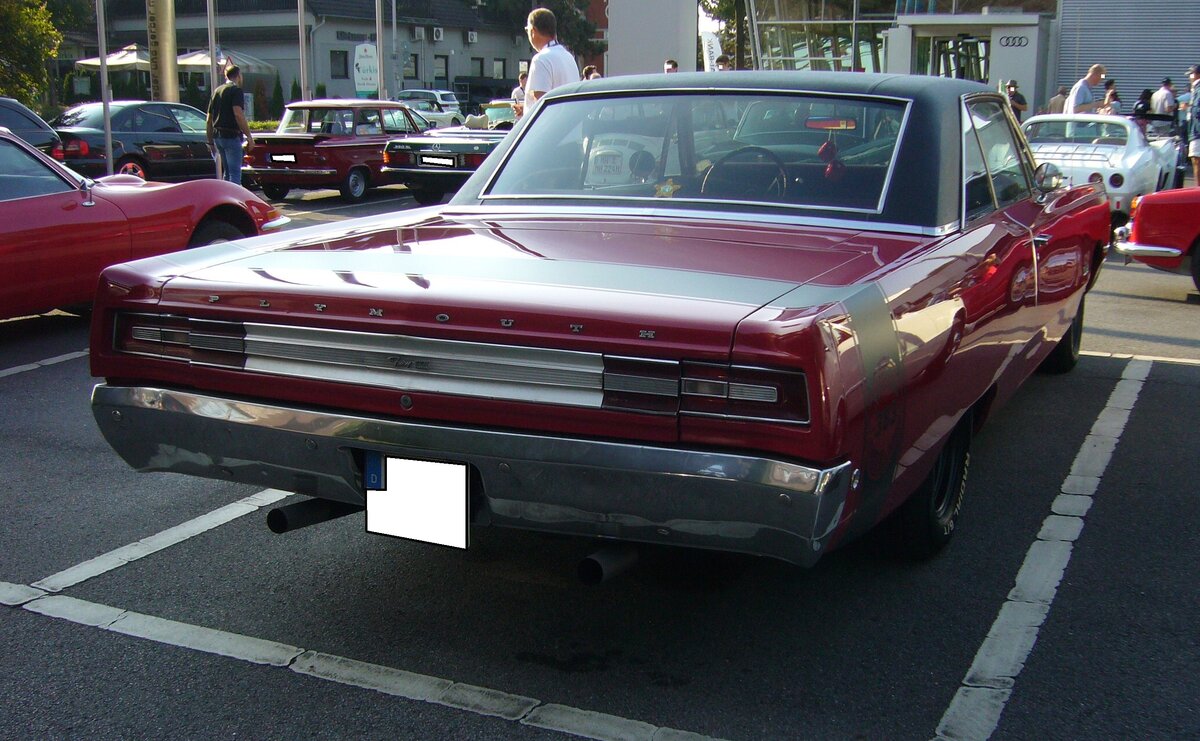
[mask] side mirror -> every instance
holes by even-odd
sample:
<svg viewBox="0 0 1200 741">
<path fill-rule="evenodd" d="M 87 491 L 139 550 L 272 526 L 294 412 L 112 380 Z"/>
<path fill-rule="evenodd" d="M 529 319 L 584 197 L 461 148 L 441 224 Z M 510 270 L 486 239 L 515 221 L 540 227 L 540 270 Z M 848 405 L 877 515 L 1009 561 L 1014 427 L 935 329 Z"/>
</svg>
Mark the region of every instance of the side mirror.
<svg viewBox="0 0 1200 741">
<path fill-rule="evenodd" d="M 90 178 L 85 178 L 82 185 L 83 189 L 84 201 L 82 205 L 85 207 L 90 207 L 96 205 L 93 196 L 93 190 L 96 182 Z"/>
<path fill-rule="evenodd" d="M 1055 165 L 1051 163 L 1042 163 L 1035 171 L 1034 175 L 1035 187 L 1043 194 L 1047 194 L 1061 188 L 1063 183 L 1063 175 L 1060 169 Z"/>
</svg>

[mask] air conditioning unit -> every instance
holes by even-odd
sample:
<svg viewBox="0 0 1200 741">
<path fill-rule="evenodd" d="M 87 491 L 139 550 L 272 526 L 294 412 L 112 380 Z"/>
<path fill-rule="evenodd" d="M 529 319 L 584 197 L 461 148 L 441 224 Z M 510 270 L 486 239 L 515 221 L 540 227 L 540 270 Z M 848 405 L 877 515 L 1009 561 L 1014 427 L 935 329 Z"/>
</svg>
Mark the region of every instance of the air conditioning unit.
<svg viewBox="0 0 1200 741">
<path fill-rule="evenodd" d="M 478 42 L 478 35 L 477 31 L 473 30 L 468 30 L 466 35 L 468 44 L 474 44 Z"/>
<path fill-rule="evenodd" d="M 412 29 L 412 36 L 413 40 L 418 41 L 424 41 L 426 37 L 425 31 L 425 27 L 421 26 L 414 26 Z"/>
<path fill-rule="evenodd" d="M 444 36 L 443 27 L 433 27 L 433 32 L 432 37 L 434 42 L 439 42 L 443 40 Z"/>
</svg>

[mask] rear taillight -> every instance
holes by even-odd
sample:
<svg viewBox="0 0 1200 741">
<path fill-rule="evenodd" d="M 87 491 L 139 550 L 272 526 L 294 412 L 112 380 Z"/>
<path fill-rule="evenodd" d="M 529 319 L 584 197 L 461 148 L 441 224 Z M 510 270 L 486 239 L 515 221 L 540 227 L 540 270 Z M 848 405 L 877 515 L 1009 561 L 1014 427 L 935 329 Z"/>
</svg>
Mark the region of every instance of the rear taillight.
<svg viewBox="0 0 1200 741">
<path fill-rule="evenodd" d="M 55 158 L 61 160 L 85 157 L 89 156 L 90 148 L 87 142 L 81 139 L 71 139 L 61 146 L 61 154 L 54 154 Z"/>
<path fill-rule="evenodd" d="M 675 361 L 665 361 L 605 356 L 603 378 L 603 407 L 607 409 L 636 411 L 675 415 L 679 407 L 679 363 Z"/>
<path fill-rule="evenodd" d="M 120 352 L 207 365 L 240 368 L 245 364 L 244 326 L 238 323 L 204 321 L 166 315 L 136 314 L 122 314 L 117 317 L 114 335 L 114 348 Z"/>
<path fill-rule="evenodd" d="M 50 154 L 55 160 L 62 161 L 65 159 L 64 149 L 61 143 L 57 143 L 53 145 Z"/>
<path fill-rule="evenodd" d="M 1139 194 L 1131 200 L 1128 211 L 1129 217 L 1131 221 L 1135 218 L 1137 210 L 1141 202 L 1142 198 Z"/>
<path fill-rule="evenodd" d="M 753 367 L 684 363 L 682 368 L 680 413 L 743 419 L 795 422 L 808 422 L 810 414 L 805 376 L 800 372 Z"/>
<path fill-rule="evenodd" d="M 1110 186 L 1114 188 L 1118 188 L 1122 186 L 1124 182 L 1124 177 L 1119 173 L 1115 173 L 1110 176 L 1109 181 Z"/>
<path fill-rule="evenodd" d="M 385 150 L 383 154 L 383 162 L 385 165 L 398 166 L 409 166 L 415 164 L 415 156 L 413 152 L 409 151 L 402 151 L 390 152 Z"/>
<path fill-rule="evenodd" d="M 465 154 L 461 156 L 462 167 L 465 168 L 475 169 L 479 167 L 488 156 L 485 154 L 480 154 L 473 153 L 469 154 Z"/>
<path fill-rule="evenodd" d="M 1103 176 L 1099 172 L 1095 172 L 1090 174 L 1088 180 L 1091 183 L 1103 183 Z"/>
</svg>

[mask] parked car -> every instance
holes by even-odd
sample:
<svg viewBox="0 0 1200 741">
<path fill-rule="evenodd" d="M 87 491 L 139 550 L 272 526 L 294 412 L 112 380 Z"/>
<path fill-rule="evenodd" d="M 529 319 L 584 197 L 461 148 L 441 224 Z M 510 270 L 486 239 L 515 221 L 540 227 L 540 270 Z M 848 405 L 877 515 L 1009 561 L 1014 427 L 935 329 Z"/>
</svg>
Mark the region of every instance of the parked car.
<svg viewBox="0 0 1200 741">
<path fill-rule="evenodd" d="M 50 159 L 6 129 L 0 128 L 0 264 L 4 265 L 5 279 L 0 285 L 0 319 L 91 302 L 101 270 L 114 263 L 274 231 L 289 221 L 243 188 L 223 181 L 205 180 L 170 185 L 146 181 L 129 175 L 116 175 L 93 182 Z"/>
<path fill-rule="evenodd" d="M 48 154 L 61 142 L 54 130 L 33 111 L 15 99 L 6 97 L 0 97 L 0 127 L 4 127 L 42 151 Z"/>
<path fill-rule="evenodd" d="M 446 110 L 438 103 L 432 100 L 415 98 L 403 101 L 411 110 L 416 112 L 425 119 L 432 123 L 434 127 L 460 126 L 465 118 L 459 110 Z"/>
<path fill-rule="evenodd" d="M 406 103 L 413 100 L 429 100 L 435 102 L 445 111 L 457 113 L 462 116 L 461 103 L 454 92 L 445 90 L 408 89 L 399 91 L 395 97 L 395 100 Z"/>
<path fill-rule="evenodd" d="M 83 175 L 91 177 L 107 175 L 107 161 L 113 159 L 113 173 L 134 175 L 145 180 L 174 181 L 216 177 L 215 161 L 206 139 L 206 115 L 202 112 L 185 104 L 141 101 L 115 101 L 110 103 L 112 156 L 105 149 L 104 116 L 102 103 L 87 103 L 70 108 L 50 122 L 61 139 L 61 145 L 52 148 L 53 157 Z"/>
<path fill-rule="evenodd" d="M 425 135 L 403 137 L 390 140 L 384 148 L 382 171 L 407 187 L 419 205 L 431 205 L 441 202 L 447 193 L 453 193 L 459 189 L 507 134 L 507 130 L 474 129 L 462 126 L 451 129 L 436 130 Z"/>
<path fill-rule="evenodd" d="M 972 436 L 1037 367 L 1068 371 L 1077 361 L 1085 295 L 1102 265 L 1110 234 L 1104 189 L 1085 182 L 1065 190 L 1053 164 L 1037 167 L 1004 97 L 977 83 L 926 76 L 787 72 L 619 76 L 566 85 L 549 93 L 444 207 L 379 216 L 109 268 L 94 316 L 91 369 L 105 379 L 92 394 L 95 418 L 112 447 L 136 470 L 171 471 L 298 492 L 312 498 L 275 510 L 269 518 L 277 532 L 365 508 L 368 531 L 469 547 L 471 526 L 492 526 L 758 554 L 806 566 L 893 514 L 908 549 L 927 557 L 947 544 L 960 518 Z M 696 130 L 725 118 L 701 113 L 716 103 L 743 116 L 763 101 L 781 104 L 762 126 Z M 623 164 L 590 156 L 593 140 L 639 136 Z M 425 515 L 395 516 L 409 504 Z M 615 164 L 632 176 L 616 183 Z"/>
<path fill-rule="evenodd" d="M 1131 221 L 1114 231 L 1114 246 L 1117 252 L 1157 269 L 1191 276 L 1196 287 L 1200 291 L 1200 214 L 1200 188 L 1192 187 L 1151 194 L 1135 199 L 1131 207 Z"/>
<path fill-rule="evenodd" d="M 256 147 L 248 153 L 244 171 L 255 178 L 265 195 L 272 200 L 281 200 L 293 189 L 339 188 L 346 201 L 360 201 L 370 188 L 395 181 L 381 171 L 383 149 L 388 140 L 399 135 L 417 135 L 423 130 L 405 104 L 387 101 L 339 99 L 296 101 L 288 105 L 275 134 L 260 134 L 255 136 Z"/>
<path fill-rule="evenodd" d="M 1149 140 L 1138 125 L 1125 117 L 1087 114 L 1036 115 L 1022 124 L 1037 162 L 1049 162 L 1057 165 L 1070 183 L 1101 182 L 1107 190 L 1116 226 L 1128 220 L 1129 205 L 1134 197 L 1169 187 L 1174 179 L 1178 145 L 1170 138 Z"/>
</svg>

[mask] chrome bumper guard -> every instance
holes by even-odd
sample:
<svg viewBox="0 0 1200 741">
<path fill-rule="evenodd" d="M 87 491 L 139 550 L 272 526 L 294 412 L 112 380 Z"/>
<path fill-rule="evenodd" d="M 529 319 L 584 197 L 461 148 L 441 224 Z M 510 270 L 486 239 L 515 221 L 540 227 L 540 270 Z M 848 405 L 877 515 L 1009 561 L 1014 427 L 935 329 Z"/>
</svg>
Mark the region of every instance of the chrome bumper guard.
<svg viewBox="0 0 1200 741">
<path fill-rule="evenodd" d="M 126 462 L 138 471 L 167 471 L 279 489 L 355 504 L 365 504 L 361 453 L 370 450 L 391 457 L 467 463 L 478 475 L 472 497 L 473 522 L 496 526 L 748 553 L 777 558 L 808 567 L 817 561 L 842 517 L 851 476 L 849 462 L 822 470 L 783 461 L 736 454 L 457 427 L 284 406 L 169 389 L 97 385 L 92 394 L 93 413 L 106 440 Z"/>
<path fill-rule="evenodd" d="M 1113 245 L 1118 254 L 1128 257 L 1173 258 L 1179 257 L 1183 254 L 1182 250 L 1176 248 L 1146 245 L 1128 241 L 1132 231 L 1130 224 L 1115 228 L 1113 234 Z"/>
</svg>

